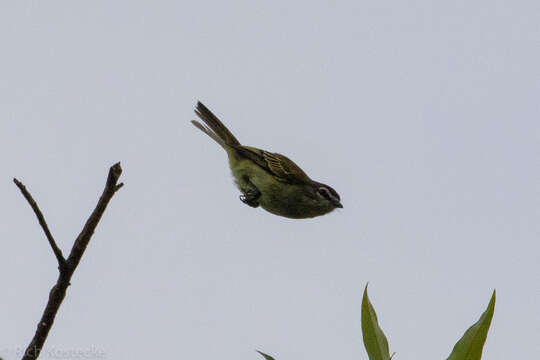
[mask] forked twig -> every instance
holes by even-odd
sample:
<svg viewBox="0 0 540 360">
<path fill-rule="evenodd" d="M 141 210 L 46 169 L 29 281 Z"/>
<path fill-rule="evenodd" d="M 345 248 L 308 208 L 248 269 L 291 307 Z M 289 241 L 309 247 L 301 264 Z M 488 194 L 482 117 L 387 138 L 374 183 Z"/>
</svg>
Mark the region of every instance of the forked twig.
<svg viewBox="0 0 540 360">
<path fill-rule="evenodd" d="M 68 258 L 64 258 L 60 249 L 57 245 L 37 204 L 23 184 L 15 178 L 14 181 L 32 208 L 37 217 L 40 224 L 59 263 L 59 275 L 56 284 L 52 287 L 47 304 L 40 320 L 33 338 L 26 350 L 23 356 L 22 360 L 33 360 L 38 358 L 62 302 L 64 298 L 72 276 L 81 259 L 88 244 L 109 202 L 117 191 L 123 186 L 123 183 L 117 183 L 122 172 L 120 163 L 116 163 L 110 169 L 104 190 L 95 208 L 75 241 Z"/>
</svg>

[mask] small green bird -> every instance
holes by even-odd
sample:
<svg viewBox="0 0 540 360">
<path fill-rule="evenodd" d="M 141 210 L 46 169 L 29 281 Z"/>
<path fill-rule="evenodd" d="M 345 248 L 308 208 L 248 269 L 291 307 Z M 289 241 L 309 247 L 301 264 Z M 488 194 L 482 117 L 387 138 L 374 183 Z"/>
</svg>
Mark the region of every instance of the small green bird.
<svg viewBox="0 0 540 360">
<path fill-rule="evenodd" d="M 244 203 L 255 208 L 259 206 L 273 214 L 290 218 L 310 218 L 326 214 L 337 208 L 343 208 L 338 193 L 330 186 L 311 180 L 304 171 L 286 156 L 242 145 L 219 119 L 202 103 L 198 101 L 195 112 L 206 125 L 192 119 L 192 124 L 208 135 L 225 149 L 228 155 L 230 167 L 236 184 L 242 193 L 240 200 Z"/>
</svg>

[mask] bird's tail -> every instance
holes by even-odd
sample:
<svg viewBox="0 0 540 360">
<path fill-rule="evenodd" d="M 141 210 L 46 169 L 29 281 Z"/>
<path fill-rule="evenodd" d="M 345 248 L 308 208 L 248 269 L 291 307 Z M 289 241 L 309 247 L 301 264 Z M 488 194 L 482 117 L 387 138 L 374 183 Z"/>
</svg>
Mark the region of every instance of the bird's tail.
<svg viewBox="0 0 540 360">
<path fill-rule="evenodd" d="M 240 145 L 240 143 L 221 121 L 202 103 L 198 101 L 195 111 L 196 115 L 205 123 L 203 124 L 195 120 L 192 120 L 193 125 L 205 133 L 226 149 L 236 145 Z"/>
</svg>

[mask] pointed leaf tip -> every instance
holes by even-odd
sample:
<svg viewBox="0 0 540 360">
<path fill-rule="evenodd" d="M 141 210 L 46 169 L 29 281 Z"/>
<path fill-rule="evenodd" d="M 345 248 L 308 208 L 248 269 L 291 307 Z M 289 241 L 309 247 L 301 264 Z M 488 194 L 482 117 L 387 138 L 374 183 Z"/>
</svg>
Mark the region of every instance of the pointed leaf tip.
<svg viewBox="0 0 540 360">
<path fill-rule="evenodd" d="M 265 360 L 275 360 L 274 358 L 258 350 L 256 350 L 257 352 L 265 358 Z"/>
<path fill-rule="evenodd" d="M 446 360 L 480 360 L 482 355 L 483 348 L 485 343 L 494 312 L 496 297 L 496 291 L 494 290 L 486 310 L 482 314 L 477 322 L 467 329 L 463 336 L 461 338 L 455 345 L 450 355 Z"/>
<path fill-rule="evenodd" d="M 387 360 L 391 359 L 388 342 L 386 337 L 379 325 L 376 313 L 369 299 L 367 291 L 367 285 L 366 285 L 363 296 L 361 309 L 362 327 L 363 341 L 370 360 Z"/>
</svg>

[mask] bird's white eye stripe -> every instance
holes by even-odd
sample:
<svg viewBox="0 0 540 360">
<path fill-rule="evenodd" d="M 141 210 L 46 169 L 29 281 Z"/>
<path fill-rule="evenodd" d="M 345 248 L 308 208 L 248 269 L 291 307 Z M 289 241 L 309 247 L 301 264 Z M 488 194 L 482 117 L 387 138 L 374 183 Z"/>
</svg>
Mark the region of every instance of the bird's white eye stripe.
<svg viewBox="0 0 540 360">
<path fill-rule="evenodd" d="M 338 194 L 334 195 L 334 192 L 329 189 L 325 187 L 319 187 L 317 191 L 320 195 L 334 204 L 340 204 L 340 199 Z"/>
<path fill-rule="evenodd" d="M 320 187 L 318 190 L 319 194 L 320 194 L 324 197 L 328 199 L 330 199 L 332 197 L 329 191 L 324 187 Z"/>
</svg>

